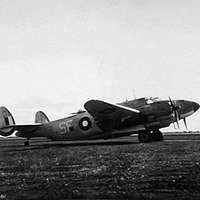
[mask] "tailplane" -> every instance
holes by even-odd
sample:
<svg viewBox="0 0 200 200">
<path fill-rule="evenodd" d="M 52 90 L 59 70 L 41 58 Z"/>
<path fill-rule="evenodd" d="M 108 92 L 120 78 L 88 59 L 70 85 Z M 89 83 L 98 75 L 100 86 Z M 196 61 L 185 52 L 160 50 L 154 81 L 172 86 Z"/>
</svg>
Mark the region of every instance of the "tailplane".
<svg viewBox="0 0 200 200">
<path fill-rule="evenodd" d="M 35 123 L 42 123 L 43 124 L 51 122 L 50 121 L 44 112 L 40 111 L 38 111 L 35 115 Z"/>
<path fill-rule="evenodd" d="M 0 135 L 4 136 L 8 136 L 12 134 L 14 132 L 14 128 L 13 127 L 9 127 L 15 125 L 15 123 L 14 119 L 12 115 L 6 107 L 0 107 Z"/>
</svg>

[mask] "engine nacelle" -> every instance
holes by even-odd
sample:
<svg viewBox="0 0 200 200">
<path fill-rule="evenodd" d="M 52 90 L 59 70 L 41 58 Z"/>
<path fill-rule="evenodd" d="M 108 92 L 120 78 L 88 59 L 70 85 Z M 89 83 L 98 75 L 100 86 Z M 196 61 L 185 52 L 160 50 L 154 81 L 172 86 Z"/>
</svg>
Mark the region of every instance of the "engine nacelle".
<svg viewBox="0 0 200 200">
<path fill-rule="evenodd" d="M 144 105 L 146 106 L 143 106 L 140 110 L 142 114 L 142 115 L 146 116 L 154 114 L 154 112 L 153 107 L 149 105 Z"/>
</svg>

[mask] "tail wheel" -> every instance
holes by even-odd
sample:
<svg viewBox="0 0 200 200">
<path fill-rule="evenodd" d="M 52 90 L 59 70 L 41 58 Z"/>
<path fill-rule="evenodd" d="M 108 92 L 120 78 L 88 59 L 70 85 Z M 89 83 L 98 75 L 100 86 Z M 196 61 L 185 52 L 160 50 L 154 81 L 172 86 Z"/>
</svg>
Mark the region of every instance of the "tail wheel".
<svg viewBox="0 0 200 200">
<path fill-rule="evenodd" d="M 90 128 L 92 124 L 92 123 L 89 117 L 83 117 L 79 122 L 79 127 L 83 130 L 85 131 L 90 129 Z"/>
<path fill-rule="evenodd" d="M 138 135 L 138 139 L 140 143 L 146 143 L 151 141 L 151 137 L 149 132 L 148 131 L 144 131 L 146 132 L 143 132 Z"/>
</svg>

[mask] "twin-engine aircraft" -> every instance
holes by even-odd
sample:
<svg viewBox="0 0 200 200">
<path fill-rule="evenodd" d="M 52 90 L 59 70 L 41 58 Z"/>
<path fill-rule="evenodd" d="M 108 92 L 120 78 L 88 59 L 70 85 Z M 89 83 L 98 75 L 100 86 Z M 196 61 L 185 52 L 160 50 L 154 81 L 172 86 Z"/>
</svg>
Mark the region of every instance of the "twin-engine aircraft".
<svg viewBox="0 0 200 200">
<path fill-rule="evenodd" d="M 53 140 L 81 140 L 102 139 L 106 139 L 138 134 L 138 140 L 142 143 L 163 140 L 163 134 L 159 129 L 167 127 L 172 123 L 176 124 L 179 128 L 179 120 L 183 120 L 187 129 L 186 118 L 196 112 L 200 107 L 198 103 L 190 101 L 182 100 L 160 100 L 159 98 L 141 98 L 117 104 L 113 104 L 98 100 L 93 100 L 87 101 L 84 105 L 85 111 L 81 110 L 69 117 L 50 122 L 48 118 L 42 111 L 37 111 L 35 118 L 35 123 L 28 125 L 16 125 L 13 117 L 6 107 L 0 107 L 0 135 L 5 136 L 9 136 L 16 131 L 15 136 L 22 137 L 27 139 L 24 145 L 28 147 L 30 138 L 37 137 L 46 137 Z"/>
</svg>

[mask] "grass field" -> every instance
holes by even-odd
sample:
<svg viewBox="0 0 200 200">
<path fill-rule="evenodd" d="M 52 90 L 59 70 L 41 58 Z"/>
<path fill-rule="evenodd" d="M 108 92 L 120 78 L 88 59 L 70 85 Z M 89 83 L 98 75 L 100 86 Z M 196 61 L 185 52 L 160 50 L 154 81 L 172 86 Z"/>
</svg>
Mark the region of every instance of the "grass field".
<svg viewBox="0 0 200 200">
<path fill-rule="evenodd" d="M 31 141 L 31 147 L 24 147 L 22 139 L 0 139 L 0 200 L 5 199 L 104 199 L 175 199 L 200 199 L 200 135 L 167 135 L 164 142 L 158 142 L 143 144 L 139 144 L 136 137 L 129 137 L 106 141 L 66 142 L 51 142 L 39 139 Z"/>
</svg>

